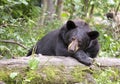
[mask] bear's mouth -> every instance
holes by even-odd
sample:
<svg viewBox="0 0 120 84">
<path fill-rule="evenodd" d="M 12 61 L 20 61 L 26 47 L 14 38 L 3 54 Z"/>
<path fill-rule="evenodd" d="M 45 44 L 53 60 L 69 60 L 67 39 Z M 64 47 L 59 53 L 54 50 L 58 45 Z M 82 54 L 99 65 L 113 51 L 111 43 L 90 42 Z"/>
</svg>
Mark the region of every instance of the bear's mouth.
<svg viewBox="0 0 120 84">
<path fill-rule="evenodd" d="M 74 39 L 68 46 L 68 52 L 75 53 L 79 48 L 78 44 L 78 40 L 76 39 Z"/>
</svg>

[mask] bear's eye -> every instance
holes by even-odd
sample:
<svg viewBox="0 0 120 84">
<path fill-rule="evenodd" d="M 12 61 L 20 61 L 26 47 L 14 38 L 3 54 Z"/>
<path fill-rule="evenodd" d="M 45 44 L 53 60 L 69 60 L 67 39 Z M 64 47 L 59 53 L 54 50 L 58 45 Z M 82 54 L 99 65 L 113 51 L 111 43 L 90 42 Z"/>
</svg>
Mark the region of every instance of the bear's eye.
<svg viewBox="0 0 120 84">
<path fill-rule="evenodd" d="M 79 41 L 78 39 L 78 43 L 81 43 L 80 39 Z"/>
<path fill-rule="evenodd" d="M 82 46 L 80 45 L 82 44 L 80 40 L 78 42 L 78 46 Z"/>
<path fill-rule="evenodd" d="M 72 41 L 76 39 L 75 37 L 72 37 Z"/>
</svg>

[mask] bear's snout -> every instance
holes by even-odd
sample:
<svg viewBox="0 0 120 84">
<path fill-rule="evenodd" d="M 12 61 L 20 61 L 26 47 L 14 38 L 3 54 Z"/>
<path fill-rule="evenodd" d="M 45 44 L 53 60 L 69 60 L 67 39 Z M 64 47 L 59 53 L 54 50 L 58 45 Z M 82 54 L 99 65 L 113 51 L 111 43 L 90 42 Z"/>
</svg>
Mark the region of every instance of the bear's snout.
<svg viewBox="0 0 120 84">
<path fill-rule="evenodd" d="M 69 44 L 68 48 L 68 52 L 74 53 L 75 52 L 79 49 L 78 42 L 78 41 L 79 40 L 76 39 L 72 40 L 73 41 Z"/>
</svg>

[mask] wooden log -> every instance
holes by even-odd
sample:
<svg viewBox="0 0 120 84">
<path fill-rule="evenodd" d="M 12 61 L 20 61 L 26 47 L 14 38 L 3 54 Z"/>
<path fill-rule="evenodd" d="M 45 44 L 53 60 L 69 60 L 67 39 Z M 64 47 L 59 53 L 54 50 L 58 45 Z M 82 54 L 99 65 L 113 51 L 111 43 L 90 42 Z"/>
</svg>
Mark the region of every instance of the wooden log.
<svg viewBox="0 0 120 84">
<path fill-rule="evenodd" d="M 50 56 L 36 55 L 38 56 L 34 56 L 39 59 L 40 63 L 39 62 L 39 67 L 44 65 L 44 66 L 48 65 L 46 66 L 53 65 L 57 66 L 59 65 L 63 65 L 68 67 L 81 66 L 83 67 L 86 66 L 82 64 L 75 59 L 71 57 L 56 56 Z M 19 67 L 24 67 L 28 66 L 28 64 L 29 60 L 33 57 L 31 56 L 27 57 L 20 57 L 12 59 L 4 59 L 0 60 L 0 68 L 6 67 L 7 68 L 12 68 L 17 67 L 21 68 Z M 120 67 L 120 59 L 118 58 L 106 58 L 108 57 L 104 58 L 106 57 L 103 57 L 99 58 L 95 58 L 95 62 L 101 67 L 117 67 L 115 66 Z"/>
</svg>

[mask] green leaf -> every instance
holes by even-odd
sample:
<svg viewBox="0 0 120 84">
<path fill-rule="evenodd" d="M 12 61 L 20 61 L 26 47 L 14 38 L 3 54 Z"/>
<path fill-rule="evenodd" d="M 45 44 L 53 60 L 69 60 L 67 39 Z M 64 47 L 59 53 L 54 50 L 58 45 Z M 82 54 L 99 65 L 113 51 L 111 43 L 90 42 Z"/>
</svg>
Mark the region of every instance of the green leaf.
<svg viewBox="0 0 120 84">
<path fill-rule="evenodd" d="M 25 0 L 20 0 L 24 5 L 28 5 L 28 2 Z"/>
<path fill-rule="evenodd" d="M 116 4 L 115 3 L 114 0 L 108 0 L 108 3 L 112 5 Z"/>
<path fill-rule="evenodd" d="M 79 3 L 81 1 L 79 0 L 74 0 L 75 3 Z"/>
<path fill-rule="evenodd" d="M 33 70 L 38 68 L 39 63 L 39 59 L 34 57 L 32 57 L 29 61 L 29 65 L 30 69 L 32 69 Z"/>
<path fill-rule="evenodd" d="M 14 72 L 10 74 L 10 78 L 13 79 L 19 74 L 16 72 Z"/>
<path fill-rule="evenodd" d="M 60 15 L 63 17 L 67 18 L 69 15 L 69 13 L 65 12 L 64 12 Z"/>
</svg>

